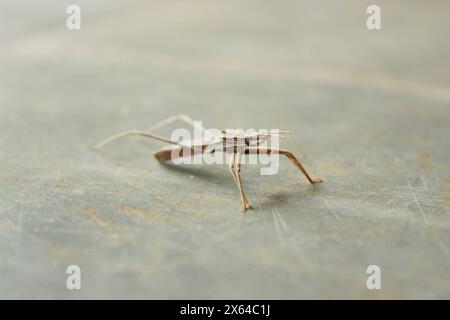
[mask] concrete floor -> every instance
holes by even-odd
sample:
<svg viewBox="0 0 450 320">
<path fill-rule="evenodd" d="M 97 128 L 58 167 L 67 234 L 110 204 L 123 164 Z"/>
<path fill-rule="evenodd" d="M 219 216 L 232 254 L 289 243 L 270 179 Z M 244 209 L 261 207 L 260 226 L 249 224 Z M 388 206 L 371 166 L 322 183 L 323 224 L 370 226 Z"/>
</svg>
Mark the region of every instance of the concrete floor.
<svg viewBox="0 0 450 320">
<path fill-rule="evenodd" d="M 114 1 L 77 1 L 82 10 L 82 30 L 68 31 L 65 24 L 67 1 L 0 1 L 0 298 L 194 298 L 353 298 L 450 298 L 450 74 L 450 44 L 445 30 L 450 30 L 449 1 L 376 1 L 382 8 L 382 30 L 368 31 L 365 24 L 368 1 L 244 1 Z M 245 214 L 239 212 L 239 193 L 226 166 L 161 166 L 149 155 L 162 144 L 142 139 L 122 140 L 97 153 L 89 147 L 108 135 L 127 129 L 142 128 L 176 113 L 185 113 L 211 127 L 276 128 L 293 130 L 306 151 L 305 166 L 326 182 L 313 188 L 287 160 L 282 160 L 279 175 L 261 177 L 256 166 L 244 166 L 242 175 L 254 209 Z M 66 290 L 66 267 L 75 263 L 82 269 L 82 291 Z M 380 265 L 382 276 L 382 290 L 366 289 L 367 265 Z M 173 127 L 159 132 L 167 135 Z"/>
</svg>

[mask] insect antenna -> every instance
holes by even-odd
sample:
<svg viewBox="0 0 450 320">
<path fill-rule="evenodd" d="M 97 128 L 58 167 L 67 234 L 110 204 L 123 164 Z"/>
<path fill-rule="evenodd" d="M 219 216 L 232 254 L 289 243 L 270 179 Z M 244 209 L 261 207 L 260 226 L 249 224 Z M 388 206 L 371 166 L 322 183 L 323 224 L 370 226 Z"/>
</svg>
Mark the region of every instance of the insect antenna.
<svg viewBox="0 0 450 320">
<path fill-rule="evenodd" d="M 287 131 L 287 133 L 289 137 L 294 144 L 295 146 L 302 155 L 303 157 L 307 158 L 306 154 L 303 151 L 299 143 L 292 133 L 291 131 Z"/>
</svg>

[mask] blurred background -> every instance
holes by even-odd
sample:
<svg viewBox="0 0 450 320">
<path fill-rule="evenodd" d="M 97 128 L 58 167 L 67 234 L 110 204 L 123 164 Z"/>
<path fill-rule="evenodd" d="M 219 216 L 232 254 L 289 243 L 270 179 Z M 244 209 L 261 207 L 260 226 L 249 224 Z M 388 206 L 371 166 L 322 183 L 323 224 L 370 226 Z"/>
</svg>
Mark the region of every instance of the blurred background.
<svg viewBox="0 0 450 320">
<path fill-rule="evenodd" d="M 450 29 L 449 1 L 314 1 L 310 0 L 256 1 L 165 0 L 155 1 L 17 1 L 0 1 L 0 298 L 53 298 L 242 299 L 357 298 L 378 299 L 450 298 L 450 145 L 450 45 L 446 31 Z M 242 215 L 239 210 L 239 193 L 226 166 L 162 166 L 150 156 L 162 144 L 141 139 L 123 139 L 98 152 L 89 147 L 107 136 L 128 129 L 142 129 L 169 116 L 184 113 L 212 128 L 276 128 L 293 131 L 307 155 L 301 159 L 312 173 L 324 179 L 325 183 L 313 188 L 287 160 L 282 160 L 278 175 L 261 177 L 257 167 L 248 165 L 242 168 L 243 181 L 254 209 Z M 66 289 L 66 267 L 77 264 L 82 269 L 82 290 Z M 367 290 L 368 265 L 379 265 L 382 273 L 382 290 Z M 368 30 L 366 8 L 373 3 L 381 7 L 381 30 Z M 81 30 L 68 30 L 66 8 L 74 3 L 81 8 Z M 169 136 L 171 127 L 159 132 Z"/>
</svg>

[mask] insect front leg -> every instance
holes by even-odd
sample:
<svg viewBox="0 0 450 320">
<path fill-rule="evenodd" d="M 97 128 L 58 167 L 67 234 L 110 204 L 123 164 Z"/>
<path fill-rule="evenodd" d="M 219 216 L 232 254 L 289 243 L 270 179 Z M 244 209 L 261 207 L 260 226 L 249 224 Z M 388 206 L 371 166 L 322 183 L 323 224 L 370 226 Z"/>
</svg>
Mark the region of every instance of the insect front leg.
<svg viewBox="0 0 450 320">
<path fill-rule="evenodd" d="M 241 168 L 240 157 L 241 159 L 241 154 L 239 153 L 237 153 L 235 159 L 235 167 L 234 167 L 236 175 L 239 188 L 241 192 L 241 196 L 243 204 L 243 211 L 247 211 L 246 210 L 251 208 L 248 199 L 244 190 L 240 173 Z"/>
<path fill-rule="evenodd" d="M 230 157 L 229 168 L 230 171 L 238 187 L 240 193 L 241 201 L 241 211 L 245 212 L 246 210 L 250 208 L 250 205 L 248 201 L 242 185 L 242 182 L 240 176 L 240 167 L 239 158 L 237 158 L 235 153 L 231 153 Z"/>
</svg>

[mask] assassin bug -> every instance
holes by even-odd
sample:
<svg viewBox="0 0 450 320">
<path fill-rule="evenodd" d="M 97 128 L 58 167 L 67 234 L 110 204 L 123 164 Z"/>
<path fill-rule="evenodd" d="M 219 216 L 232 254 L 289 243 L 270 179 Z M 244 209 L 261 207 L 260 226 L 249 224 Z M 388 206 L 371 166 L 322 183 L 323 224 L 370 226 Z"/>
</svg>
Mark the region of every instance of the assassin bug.
<svg viewBox="0 0 450 320">
<path fill-rule="evenodd" d="M 315 184 L 323 182 L 320 178 L 312 178 L 295 155 L 291 151 L 284 149 L 262 147 L 259 145 L 270 137 L 277 137 L 284 138 L 283 134 L 289 135 L 295 141 L 290 131 L 281 131 L 273 132 L 269 130 L 265 130 L 249 134 L 245 134 L 238 130 L 223 130 L 221 134 L 208 137 L 200 142 L 190 141 L 177 142 L 151 133 L 161 127 L 180 120 L 198 129 L 198 124 L 189 117 L 185 115 L 177 115 L 168 118 L 144 130 L 131 130 L 119 133 L 109 137 L 94 146 L 95 149 L 99 149 L 109 143 L 119 138 L 132 135 L 142 136 L 164 142 L 172 145 L 172 147 L 159 150 L 153 153 L 154 157 L 159 161 L 175 160 L 176 158 L 191 157 L 197 154 L 206 152 L 207 150 L 212 153 L 219 151 L 224 152 L 230 155 L 228 165 L 239 190 L 241 199 L 241 210 L 245 211 L 251 207 L 243 187 L 243 185 L 240 173 L 241 169 L 241 156 L 249 154 L 284 155 L 300 170 L 311 184 Z M 201 127 L 202 132 L 207 129 Z"/>
</svg>

